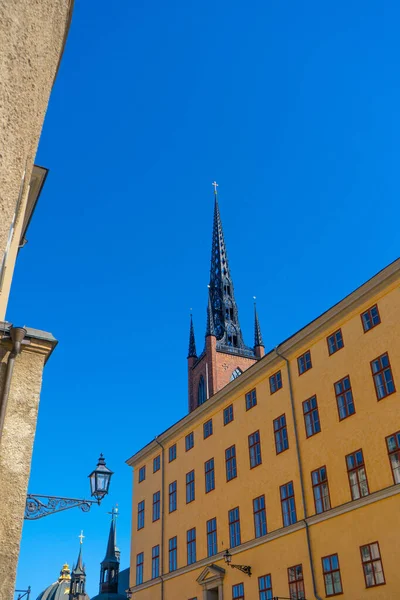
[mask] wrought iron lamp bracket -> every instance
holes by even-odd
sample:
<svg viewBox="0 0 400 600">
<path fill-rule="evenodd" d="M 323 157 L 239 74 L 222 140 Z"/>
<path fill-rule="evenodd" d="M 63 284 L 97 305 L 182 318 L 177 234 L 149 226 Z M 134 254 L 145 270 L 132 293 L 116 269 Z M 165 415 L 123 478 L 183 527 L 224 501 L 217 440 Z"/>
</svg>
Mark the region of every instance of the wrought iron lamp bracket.
<svg viewBox="0 0 400 600">
<path fill-rule="evenodd" d="M 77 499 L 44 495 L 40 495 L 28 494 L 26 500 L 24 519 L 29 520 L 34 520 L 59 512 L 72 508 L 79 507 L 84 512 L 88 512 L 93 504 L 100 504 L 100 500 L 95 500 Z"/>
<path fill-rule="evenodd" d="M 246 574 L 250 577 L 251 577 L 251 566 L 246 565 L 242 565 L 230 564 L 230 567 L 235 568 Z"/>
</svg>

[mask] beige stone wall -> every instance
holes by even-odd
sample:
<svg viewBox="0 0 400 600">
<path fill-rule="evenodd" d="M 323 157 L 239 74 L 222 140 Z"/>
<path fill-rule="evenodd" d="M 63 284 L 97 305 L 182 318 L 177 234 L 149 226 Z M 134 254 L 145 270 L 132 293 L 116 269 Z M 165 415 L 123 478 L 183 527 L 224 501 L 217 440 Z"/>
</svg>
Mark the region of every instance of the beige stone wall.
<svg viewBox="0 0 400 600">
<path fill-rule="evenodd" d="M 44 362 L 51 346 L 42 342 L 39 347 L 31 341 L 31 347 L 25 347 L 22 353 L 16 358 L 3 432 L 0 438 L 0 600 L 12 600 L 23 522 L 25 502 L 29 477 L 33 444 L 35 433 Z M 3 390 L 7 359 L 10 351 L 0 345 L 0 390 Z"/>
<path fill-rule="evenodd" d="M 7 242 L 10 225 L 14 214 L 25 170 L 25 188 L 29 183 L 33 164 L 51 90 L 63 49 L 71 15 L 73 0 L 0 0 L 0 264 L 2 259 Z"/>
</svg>

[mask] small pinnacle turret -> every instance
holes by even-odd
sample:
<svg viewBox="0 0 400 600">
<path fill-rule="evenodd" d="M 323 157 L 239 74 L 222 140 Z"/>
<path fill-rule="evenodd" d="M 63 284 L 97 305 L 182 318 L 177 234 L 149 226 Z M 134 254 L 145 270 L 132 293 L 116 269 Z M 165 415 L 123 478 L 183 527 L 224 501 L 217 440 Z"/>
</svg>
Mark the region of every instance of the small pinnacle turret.
<svg viewBox="0 0 400 600">
<path fill-rule="evenodd" d="M 190 328 L 189 341 L 188 358 L 197 358 L 197 354 L 196 347 L 194 329 L 192 315 L 191 313 L 190 318 Z"/>
<path fill-rule="evenodd" d="M 259 320 L 257 311 L 256 302 L 254 302 L 254 347 L 264 347 Z"/>
</svg>

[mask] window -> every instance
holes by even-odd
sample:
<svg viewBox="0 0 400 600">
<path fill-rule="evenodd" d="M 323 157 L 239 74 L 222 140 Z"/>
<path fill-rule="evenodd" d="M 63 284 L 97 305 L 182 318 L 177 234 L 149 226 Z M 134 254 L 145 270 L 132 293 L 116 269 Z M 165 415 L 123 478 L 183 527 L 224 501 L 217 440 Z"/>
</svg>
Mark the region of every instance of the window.
<svg viewBox="0 0 400 600">
<path fill-rule="evenodd" d="M 360 547 L 362 562 L 366 586 L 367 588 L 385 584 L 385 580 L 378 542 L 368 544 Z"/>
<path fill-rule="evenodd" d="M 139 469 L 139 483 L 145 480 L 146 476 L 146 467 L 144 466 Z"/>
<path fill-rule="evenodd" d="M 329 355 L 333 354 L 345 346 L 344 345 L 341 329 L 340 329 L 335 332 L 329 336 L 327 338 L 327 343 L 328 347 Z"/>
<path fill-rule="evenodd" d="M 159 491 L 153 494 L 153 503 L 152 520 L 153 522 L 159 520 L 160 518 L 160 491 Z"/>
<path fill-rule="evenodd" d="M 286 526 L 296 523 L 297 520 L 295 503 L 293 481 L 286 484 L 280 487 L 281 508 L 282 508 L 283 525 Z"/>
<path fill-rule="evenodd" d="M 387 437 L 386 440 L 391 467 L 395 484 L 400 483 L 400 430 L 398 432 Z"/>
<path fill-rule="evenodd" d="M 230 546 L 232 548 L 238 546 L 241 542 L 240 523 L 239 506 L 229 511 L 229 524 Z"/>
<path fill-rule="evenodd" d="M 224 409 L 223 414 L 223 416 L 224 426 L 231 422 L 234 418 L 233 411 L 233 406 L 232 404 L 230 405 Z"/>
<path fill-rule="evenodd" d="M 262 463 L 260 441 L 260 437 L 259 430 L 248 436 L 249 449 L 250 463 L 250 468 L 254 468 Z"/>
<path fill-rule="evenodd" d="M 291 600 L 304 600 L 305 596 L 303 576 L 302 566 L 301 564 L 288 568 L 289 593 Z"/>
<path fill-rule="evenodd" d="M 245 584 L 241 583 L 232 586 L 232 596 L 233 600 L 244 600 L 244 585 Z"/>
<path fill-rule="evenodd" d="M 285 413 L 273 421 L 274 432 L 276 452 L 278 454 L 288 449 L 288 440 Z"/>
<path fill-rule="evenodd" d="M 196 562 L 196 528 L 193 528 L 187 531 L 187 563 L 188 565 L 192 564 Z"/>
<path fill-rule="evenodd" d="M 366 332 L 373 328 L 381 322 L 379 313 L 377 305 L 374 305 L 361 315 L 361 318 L 363 326 L 364 332 Z"/>
<path fill-rule="evenodd" d="M 270 394 L 271 393 L 272 394 L 282 388 L 282 380 L 281 371 L 279 370 L 278 372 L 269 377 Z"/>
<path fill-rule="evenodd" d="M 176 444 L 173 444 L 169 449 L 169 462 L 171 462 L 176 459 L 177 455 L 177 453 Z"/>
<path fill-rule="evenodd" d="M 230 381 L 232 381 L 241 375 L 244 372 L 238 367 L 232 372 L 231 376 Z"/>
<path fill-rule="evenodd" d="M 174 537 L 169 539 L 169 572 L 175 571 L 177 568 L 177 538 L 175 535 Z"/>
<path fill-rule="evenodd" d="M 143 583 L 143 569 L 144 553 L 142 552 L 138 554 L 137 553 L 136 568 L 136 585 L 138 585 Z"/>
<path fill-rule="evenodd" d="M 226 472 L 226 477 L 227 481 L 229 481 L 237 476 L 236 454 L 235 445 L 225 450 Z"/>
<path fill-rule="evenodd" d="M 339 555 L 335 554 L 322 558 L 323 573 L 325 586 L 326 596 L 332 596 L 342 593 L 342 588 L 339 564 L 338 560 L 338 556 Z"/>
<path fill-rule="evenodd" d="M 266 575 L 258 578 L 259 594 L 259 600 L 273 600 L 272 584 L 271 579 L 271 575 Z"/>
<path fill-rule="evenodd" d="M 159 571 L 160 551 L 160 547 L 161 546 L 157 545 L 152 548 L 152 579 L 159 577 Z"/>
<path fill-rule="evenodd" d="M 207 521 L 207 556 L 210 557 L 215 555 L 218 553 L 217 542 L 217 524 L 216 517 Z"/>
<path fill-rule="evenodd" d="M 245 400 L 246 406 L 246 410 L 248 410 L 255 406 L 257 404 L 256 389 L 254 389 L 247 393 L 246 392 Z"/>
<path fill-rule="evenodd" d="M 315 508 L 316 513 L 318 514 L 328 510 L 331 508 L 327 475 L 326 467 L 325 466 L 313 471 L 312 471 L 311 475 L 314 498 Z"/>
<path fill-rule="evenodd" d="M 334 386 L 337 404 L 339 416 L 339 420 L 342 420 L 354 414 L 355 413 L 355 409 L 351 386 L 350 378 L 351 377 L 347 376 L 335 383 Z"/>
<path fill-rule="evenodd" d="M 395 387 L 388 355 L 387 352 L 371 362 L 371 367 L 378 401 L 395 392 Z"/>
<path fill-rule="evenodd" d="M 320 423 L 318 410 L 317 399 L 315 395 L 313 397 L 303 402 L 303 410 L 305 423 L 306 433 L 307 438 L 312 436 L 317 433 L 321 431 L 320 427 Z"/>
<path fill-rule="evenodd" d="M 204 440 L 213 434 L 213 424 L 212 419 L 211 419 L 204 423 L 203 428 L 203 434 Z"/>
<path fill-rule="evenodd" d="M 257 538 L 267 534 L 267 529 L 266 519 L 265 500 L 265 496 L 261 495 L 253 500 L 253 512 L 254 516 L 255 536 Z"/>
<path fill-rule="evenodd" d="M 194 433 L 192 432 L 185 436 L 185 450 L 188 451 L 194 447 Z"/>
<path fill-rule="evenodd" d="M 189 503 L 195 500 L 195 473 L 193 469 L 192 471 L 186 474 L 186 503 Z"/>
<path fill-rule="evenodd" d="M 178 509 L 177 508 L 177 481 L 173 481 L 169 486 L 169 513 L 173 512 Z"/>
<path fill-rule="evenodd" d="M 213 458 L 205 462 L 205 485 L 206 493 L 207 493 L 215 489 L 215 479 L 214 464 L 214 460 Z"/>
<path fill-rule="evenodd" d="M 145 517 L 145 502 L 144 500 L 138 503 L 137 526 L 138 530 L 143 528 L 144 527 Z"/>
<path fill-rule="evenodd" d="M 369 494 L 368 484 L 364 462 L 362 449 L 346 456 L 346 461 L 352 500 L 354 500 Z"/>
<path fill-rule="evenodd" d="M 205 382 L 203 376 L 201 375 L 198 386 L 198 406 L 202 405 L 206 400 L 206 391 Z"/>
<path fill-rule="evenodd" d="M 298 365 L 298 369 L 299 375 L 301 375 L 308 370 L 312 368 L 311 355 L 310 351 L 307 351 L 297 359 Z"/>
<path fill-rule="evenodd" d="M 153 473 L 158 472 L 156 471 L 160 470 L 160 454 L 153 459 Z"/>
</svg>

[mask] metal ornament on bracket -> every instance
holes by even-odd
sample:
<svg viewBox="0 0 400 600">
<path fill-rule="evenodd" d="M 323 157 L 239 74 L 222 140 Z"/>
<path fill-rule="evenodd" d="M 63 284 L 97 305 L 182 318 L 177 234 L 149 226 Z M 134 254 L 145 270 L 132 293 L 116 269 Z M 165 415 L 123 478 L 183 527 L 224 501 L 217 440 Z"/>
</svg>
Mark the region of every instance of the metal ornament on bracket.
<svg viewBox="0 0 400 600">
<path fill-rule="evenodd" d="M 34 520 L 42 518 L 50 514 L 63 511 L 75 507 L 79 507 L 84 512 L 88 512 L 90 509 L 92 504 L 100 504 L 96 499 L 96 501 L 49 496 L 28 494 L 26 500 L 25 513 L 24 518 L 27 520 Z"/>
</svg>

